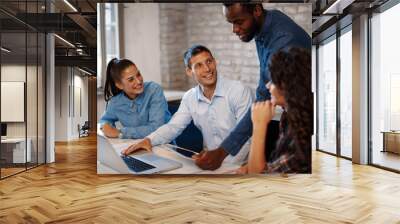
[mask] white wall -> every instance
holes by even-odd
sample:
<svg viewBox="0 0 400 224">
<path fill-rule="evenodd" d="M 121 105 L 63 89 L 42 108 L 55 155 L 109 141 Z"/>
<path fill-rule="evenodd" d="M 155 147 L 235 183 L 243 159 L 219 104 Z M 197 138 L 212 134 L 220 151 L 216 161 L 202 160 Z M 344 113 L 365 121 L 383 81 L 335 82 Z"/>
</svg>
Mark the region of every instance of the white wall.
<svg viewBox="0 0 400 224">
<path fill-rule="evenodd" d="M 97 121 L 99 121 L 104 112 L 106 107 L 106 103 L 104 99 L 104 94 L 98 94 L 97 97 Z"/>
<path fill-rule="evenodd" d="M 55 70 L 55 141 L 67 141 L 68 137 L 68 126 L 67 122 L 69 114 L 68 113 L 68 106 L 69 106 L 68 102 L 69 98 L 68 91 L 69 80 L 68 73 L 68 67 L 56 67 Z"/>
<path fill-rule="evenodd" d="M 26 74 L 26 68 L 28 73 L 29 74 L 36 73 L 36 68 L 32 66 L 27 66 L 27 68 L 23 65 L 2 65 L 1 68 L 1 80 L 4 81 L 13 81 L 26 82 L 25 78 Z M 25 122 L 7 122 L 7 136 L 10 137 L 25 137 Z M 32 93 L 28 92 L 27 95 L 28 97 L 27 102 L 29 102 L 33 101 L 32 98 L 36 98 L 36 88 Z M 29 113 L 28 114 L 28 121 L 31 121 L 33 118 L 32 119 Z M 2 110 L 6 110 L 8 108 L 1 108 Z M 35 120 L 36 122 L 36 114 L 34 114 Z"/>
<path fill-rule="evenodd" d="M 83 125 L 88 119 L 88 78 L 82 75 L 82 74 L 79 70 L 68 67 L 56 67 L 55 87 L 55 125 L 56 123 L 55 132 L 55 141 L 67 141 L 79 138 L 78 137 L 78 124 Z M 80 113 L 79 108 L 81 105 L 82 113 Z"/>
<path fill-rule="evenodd" d="M 74 91 L 75 96 L 73 96 L 74 98 L 74 102 L 75 106 L 74 107 L 75 113 L 73 113 L 72 125 L 70 126 L 72 127 L 71 136 L 73 138 L 77 138 L 79 134 L 77 129 L 78 123 L 81 127 L 83 125 L 85 121 L 88 121 L 88 77 L 86 76 L 76 75 L 75 73 L 74 79 L 75 93 Z M 76 92 L 80 89 L 80 93 Z"/>
<path fill-rule="evenodd" d="M 154 81 L 161 84 L 160 65 L 160 43 L 159 38 L 160 34 L 159 19 L 159 11 L 158 4 L 137 3 L 135 4 L 124 4 L 123 9 L 124 22 L 123 29 L 120 33 L 123 37 L 123 42 L 120 43 L 120 48 L 126 53 L 120 57 L 122 57 L 132 60 L 137 65 L 143 76 L 145 81 Z"/>
</svg>

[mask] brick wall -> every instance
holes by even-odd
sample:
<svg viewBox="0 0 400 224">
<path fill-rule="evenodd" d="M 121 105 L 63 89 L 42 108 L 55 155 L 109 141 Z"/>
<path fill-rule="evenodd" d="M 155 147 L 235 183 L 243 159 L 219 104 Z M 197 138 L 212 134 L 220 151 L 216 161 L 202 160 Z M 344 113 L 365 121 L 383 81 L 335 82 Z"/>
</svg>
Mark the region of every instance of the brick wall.
<svg viewBox="0 0 400 224">
<path fill-rule="evenodd" d="M 182 55 L 187 46 L 187 20 L 186 22 L 187 14 L 187 4 L 171 3 L 165 3 L 159 5 L 160 27 L 160 51 L 161 75 L 162 85 L 164 89 L 171 89 L 188 90 L 188 81 L 184 71 L 184 65 Z"/>
<path fill-rule="evenodd" d="M 189 46 L 196 44 L 201 44 L 207 46 L 213 53 L 217 61 L 218 74 L 231 79 L 239 80 L 254 90 L 257 85 L 259 74 L 259 65 L 254 40 L 249 43 L 244 43 L 240 41 L 236 35 L 232 33 L 231 24 L 227 23 L 222 13 L 222 4 L 218 3 L 188 3 L 184 4 L 160 4 L 160 18 L 161 64 L 163 87 L 167 89 L 188 89 L 194 85 L 193 81 L 185 77 L 182 55 Z M 285 13 L 295 21 L 311 35 L 311 4 L 269 3 L 264 3 L 264 8 L 269 9 L 277 9 Z"/>
</svg>

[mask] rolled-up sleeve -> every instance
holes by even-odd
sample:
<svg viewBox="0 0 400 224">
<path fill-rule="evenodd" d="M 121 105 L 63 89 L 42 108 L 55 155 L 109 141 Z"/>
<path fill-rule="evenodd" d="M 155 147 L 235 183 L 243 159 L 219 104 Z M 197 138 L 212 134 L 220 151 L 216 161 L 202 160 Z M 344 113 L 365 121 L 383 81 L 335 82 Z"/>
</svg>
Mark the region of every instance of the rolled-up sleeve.
<svg viewBox="0 0 400 224">
<path fill-rule="evenodd" d="M 106 105 L 106 108 L 99 122 L 101 129 L 105 124 L 109 124 L 114 127 L 115 127 L 115 122 L 119 121 L 118 120 L 118 117 L 115 115 L 114 110 L 114 106 L 113 102 L 111 102 Z"/>
<path fill-rule="evenodd" d="M 187 100 L 188 99 L 184 96 L 180 105 L 177 111 L 172 117 L 170 121 L 166 124 L 157 129 L 157 130 L 146 137 L 150 139 L 150 140 L 153 146 L 168 143 L 172 141 L 183 132 L 184 129 L 189 125 L 192 120 L 192 118 Z"/>
</svg>

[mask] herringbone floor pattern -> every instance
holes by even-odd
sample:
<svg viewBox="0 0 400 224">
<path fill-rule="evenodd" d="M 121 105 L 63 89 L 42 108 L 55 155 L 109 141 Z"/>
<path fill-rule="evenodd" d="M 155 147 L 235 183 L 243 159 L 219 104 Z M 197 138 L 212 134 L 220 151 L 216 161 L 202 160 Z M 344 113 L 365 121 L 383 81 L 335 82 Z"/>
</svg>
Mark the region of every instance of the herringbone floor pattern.
<svg viewBox="0 0 400 224">
<path fill-rule="evenodd" d="M 316 151 L 313 155 L 313 175 L 296 175 L 287 177 L 277 176 L 150 176 L 135 177 L 131 176 L 100 176 L 96 174 L 96 142 L 94 136 L 75 142 L 56 144 L 56 163 L 40 167 L 0 181 L 0 223 L 180 223 L 356 223 L 400 223 L 400 175 L 367 166 L 352 165 L 350 161 L 336 158 Z"/>
</svg>

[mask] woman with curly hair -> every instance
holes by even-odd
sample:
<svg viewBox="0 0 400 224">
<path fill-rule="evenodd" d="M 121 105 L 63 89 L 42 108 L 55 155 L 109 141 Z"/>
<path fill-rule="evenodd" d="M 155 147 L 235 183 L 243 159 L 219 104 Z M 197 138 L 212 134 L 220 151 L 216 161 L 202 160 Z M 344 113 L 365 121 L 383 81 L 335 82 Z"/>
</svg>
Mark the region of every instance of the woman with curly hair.
<svg viewBox="0 0 400 224">
<path fill-rule="evenodd" d="M 254 103 L 252 107 L 253 134 L 251 147 L 247 165 L 242 166 L 237 172 L 240 173 L 270 173 L 274 172 L 291 173 L 311 173 L 311 138 L 313 130 L 313 98 L 311 90 L 311 58 L 309 50 L 298 48 L 291 48 L 290 50 L 277 52 L 272 57 L 269 65 L 271 77 L 271 81 L 265 85 L 271 93 L 271 100 Z M 280 105 L 284 111 L 281 118 L 280 125 L 280 134 L 275 148 L 268 148 L 266 145 L 266 138 L 268 130 L 268 125 L 275 113 L 275 106 Z"/>
</svg>

